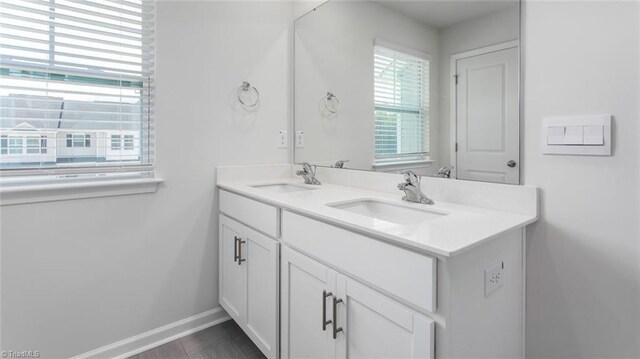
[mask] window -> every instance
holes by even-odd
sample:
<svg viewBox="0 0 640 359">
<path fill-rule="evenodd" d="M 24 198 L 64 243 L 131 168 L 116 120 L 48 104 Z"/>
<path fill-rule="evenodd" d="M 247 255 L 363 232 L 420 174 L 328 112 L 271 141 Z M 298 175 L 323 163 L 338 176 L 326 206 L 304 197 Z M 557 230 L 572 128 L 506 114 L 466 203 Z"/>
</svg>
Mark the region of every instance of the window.
<svg viewBox="0 0 640 359">
<path fill-rule="evenodd" d="M 23 152 L 23 145 L 24 139 L 21 137 L 9 137 L 9 154 L 22 154 Z"/>
<path fill-rule="evenodd" d="M 407 161 L 423 160 L 428 158 L 429 152 L 428 134 L 429 124 L 429 62 L 424 55 L 419 56 L 376 45 L 374 49 L 374 117 L 375 147 L 375 163 L 380 164 Z"/>
<path fill-rule="evenodd" d="M 111 150 L 120 150 L 121 148 L 121 136 L 119 135 L 111 135 L 111 146 L 110 144 Z"/>
<path fill-rule="evenodd" d="M 0 175 L 55 175 L 67 173 L 97 173 L 116 172 L 151 173 L 153 169 L 153 145 L 152 116 L 155 10 L 154 0 L 91 1 L 63 0 L 48 1 L 8 0 L 3 2 L 0 23 L 0 107 L 4 110 L 0 119 L 0 153 L 5 154 L 47 154 L 47 163 L 33 163 L 33 157 L 17 158 L 0 157 Z M 27 129 L 49 134 L 46 136 L 13 136 L 17 129 Z M 123 144 L 128 154 L 107 153 L 109 148 L 121 148 Z M 114 132 L 131 133 L 130 137 L 114 139 L 109 135 Z"/>
<path fill-rule="evenodd" d="M 134 136 L 132 135 L 124 135 L 124 149 L 127 150 L 133 150 L 134 148 Z"/>
<path fill-rule="evenodd" d="M 31 136 L 26 138 L 26 153 L 29 154 L 40 154 L 41 147 L 40 146 L 40 138 Z"/>
<path fill-rule="evenodd" d="M 136 149 L 135 142 L 135 135 L 126 135 L 112 134 L 110 140 L 110 151 L 117 151 L 122 150 L 131 151 Z"/>
<path fill-rule="evenodd" d="M 40 136 L 40 152 L 43 154 L 47 154 L 47 136 Z"/>
<path fill-rule="evenodd" d="M 67 134 L 66 137 L 66 147 L 91 147 L 91 135 L 89 134 Z"/>
<path fill-rule="evenodd" d="M 47 153 L 47 136 L 25 135 L 15 135 L 9 136 L 3 135 L 0 139 L 0 153 L 7 155 L 21 155 L 25 154 L 30 155 L 38 155 Z"/>
</svg>

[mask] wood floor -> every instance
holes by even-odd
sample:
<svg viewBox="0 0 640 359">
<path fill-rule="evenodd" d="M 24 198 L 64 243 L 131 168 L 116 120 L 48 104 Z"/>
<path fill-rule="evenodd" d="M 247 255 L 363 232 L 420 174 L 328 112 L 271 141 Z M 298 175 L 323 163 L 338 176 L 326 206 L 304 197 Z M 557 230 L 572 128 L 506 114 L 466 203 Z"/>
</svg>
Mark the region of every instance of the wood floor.
<svg viewBox="0 0 640 359">
<path fill-rule="evenodd" d="M 211 327 L 144 352 L 130 358 L 131 359 L 251 359 L 266 358 L 233 320 L 230 320 L 215 326 Z"/>
</svg>

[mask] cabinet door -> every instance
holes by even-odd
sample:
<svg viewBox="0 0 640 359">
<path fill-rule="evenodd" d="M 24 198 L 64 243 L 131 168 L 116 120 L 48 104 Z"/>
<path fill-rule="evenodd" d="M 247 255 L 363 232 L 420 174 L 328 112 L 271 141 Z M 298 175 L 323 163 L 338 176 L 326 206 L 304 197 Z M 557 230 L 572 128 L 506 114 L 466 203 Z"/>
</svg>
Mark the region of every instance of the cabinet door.
<svg viewBox="0 0 640 359">
<path fill-rule="evenodd" d="M 219 268 L 220 272 L 219 279 L 219 288 L 220 304 L 235 321 L 241 325 L 245 322 L 246 304 L 246 282 L 244 278 L 244 268 L 238 264 L 236 257 L 238 248 L 237 243 L 242 237 L 243 225 L 221 214 L 220 219 L 219 240 Z"/>
<path fill-rule="evenodd" d="M 342 329 L 337 335 L 337 357 L 353 359 L 360 358 L 433 358 L 434 324 L 432 320 L 416 312 L 370 288 L 342 275 L 338 275 L 337 282 L 337 326 Z"/>
<path fill-rule="evenodd" d="M 246 271 L 247 304 L 246 321 L 246 333 L 269 359 L 274 359 L 278 357 L 278 318 L 279 314 L 278 305 L 278 242 L 266 236 L 251 229 L 247 228 L 243 239 L 244 243 L 239 244 L 241 265 Z"/>
<path fill-rule="evenodd" d="M 282 292 L 281 296 L 282 314 L 281 327 L 282 339 L 281 354 L 283 359 L 312 358 L 335 358 L 335 341 L 331 338 L 332 326 L 328 323 L 323 329 L 323 321 L 332 319 L 331 301 L 335 292 L 335 284 L 336 272 L 297 252 L 287 247 L 283 247 L 282 254 L 281 283 Z"/>
</svg>

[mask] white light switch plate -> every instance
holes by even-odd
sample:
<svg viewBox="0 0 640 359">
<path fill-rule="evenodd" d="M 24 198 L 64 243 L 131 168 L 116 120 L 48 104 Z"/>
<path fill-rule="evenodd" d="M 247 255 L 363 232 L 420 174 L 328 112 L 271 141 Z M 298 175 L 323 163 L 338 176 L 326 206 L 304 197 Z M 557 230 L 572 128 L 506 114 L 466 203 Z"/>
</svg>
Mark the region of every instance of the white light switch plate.
<svg viewBox="0 0 640 359">
<path fill-rule="evenodd" d="M 578 116 L 554 117 L 544 118 L 542 129 L 542 153 L 547 154 L 572 155 L 610 156 L 612 145 L 611 127 L 612 115 L 590 115 L 588 116 Z"/>
</svg>

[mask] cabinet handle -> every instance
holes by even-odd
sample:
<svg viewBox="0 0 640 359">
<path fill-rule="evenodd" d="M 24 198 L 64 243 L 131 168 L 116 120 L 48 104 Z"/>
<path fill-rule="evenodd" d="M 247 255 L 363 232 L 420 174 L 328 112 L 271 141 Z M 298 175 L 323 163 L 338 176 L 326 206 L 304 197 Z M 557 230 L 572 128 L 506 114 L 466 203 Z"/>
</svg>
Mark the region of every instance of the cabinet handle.
<svg viewBox="0 0 640 359">
<path fill-rule="evenodd" d="M 238 258 L 238 242 L 240 239 L 239 237 L 235 236 L 234 237 L 234 262 L 237 262 Z"/>
<path fill-rule="evenodd" d="M 238 243 L 238 265 L 241 265 L 242 262 L 246 261 L 246 259 L 243 259 L 242 256 L 242 244 L 246 243 L 246 241 L 244 241 L 239 238 Z"/>
<path fill-rule="evenodd" d="M 337 304 L 343 302 L 343 300 L 336 297 L 334 297 L 333 300 L 333 339 L 337 339 L 337 333 L 343 331 L 343 328 L 337 326 Z"/>
<path fill-rule="evenodd" d="M 322 305 L 322 330 L 326 332 L 326 328 L 327 324 L 331 324 L 333 320 L 326 320 L 326 299 L 331 296 L 332 296 L 332 293 L 325 290 L 323 290 Z"/>
</svg>

